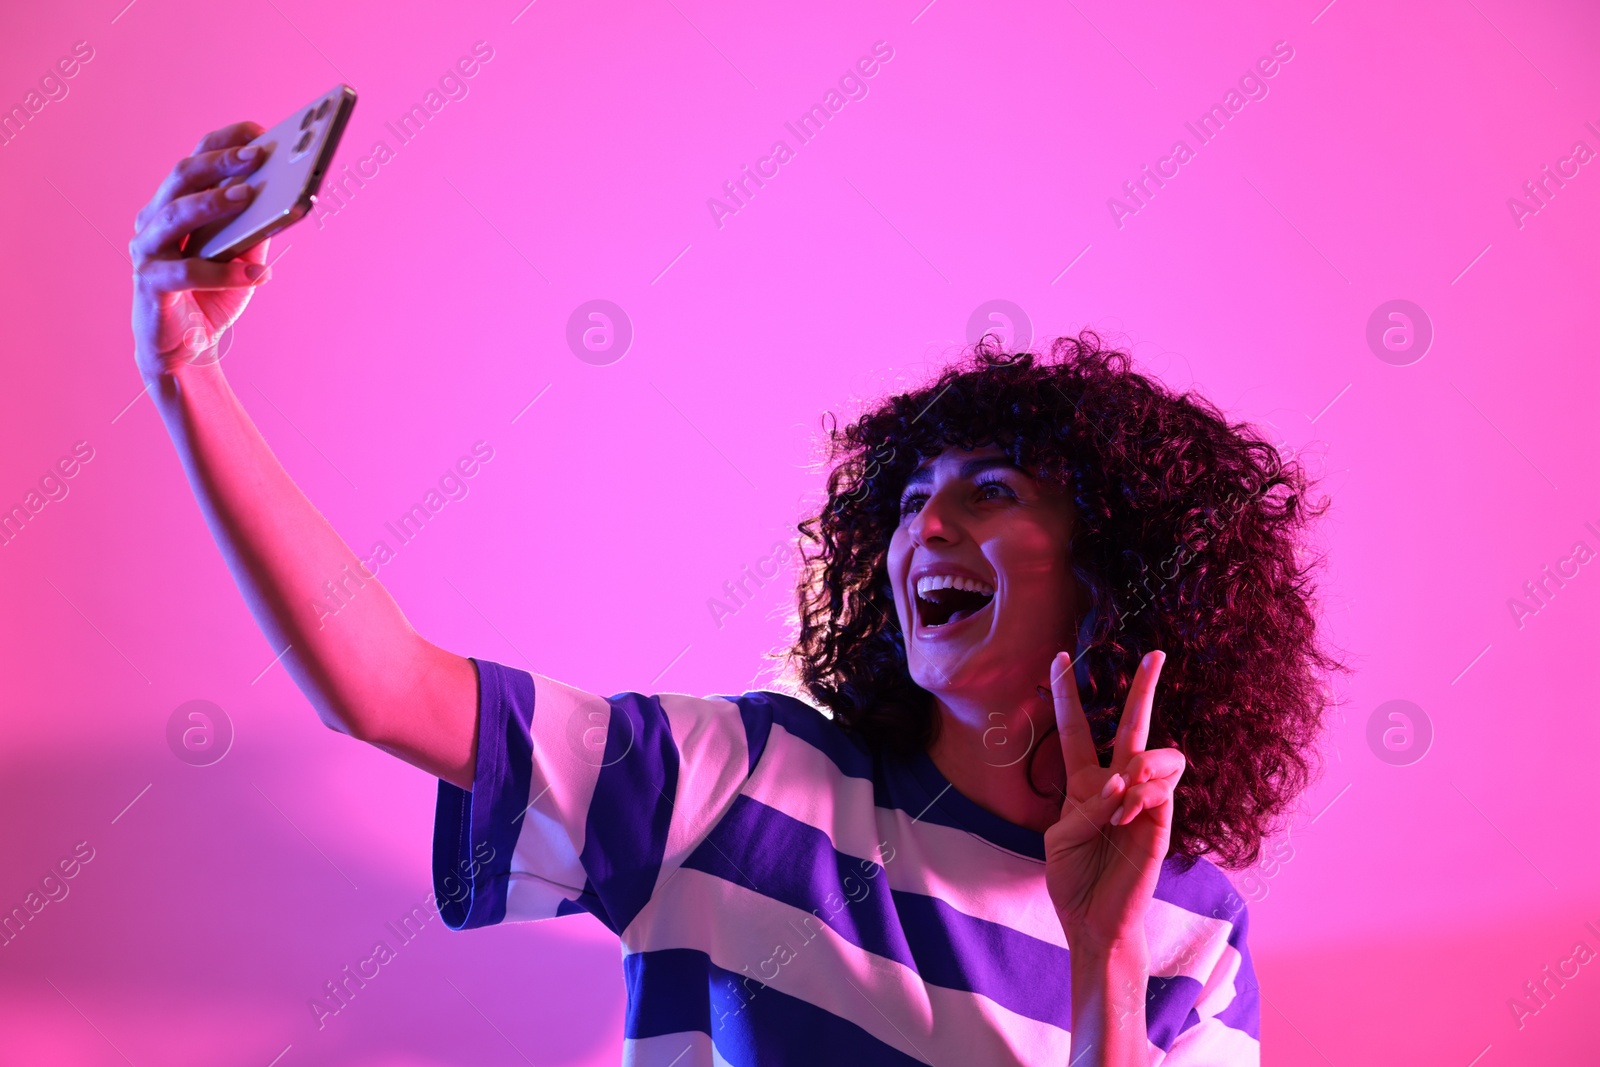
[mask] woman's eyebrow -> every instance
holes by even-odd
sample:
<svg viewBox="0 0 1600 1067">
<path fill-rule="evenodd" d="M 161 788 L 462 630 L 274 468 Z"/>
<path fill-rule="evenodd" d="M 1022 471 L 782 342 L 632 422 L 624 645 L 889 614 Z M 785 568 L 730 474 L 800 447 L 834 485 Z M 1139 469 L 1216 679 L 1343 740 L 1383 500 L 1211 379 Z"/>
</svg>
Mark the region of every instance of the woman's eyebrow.
<svg viewBox="0 0 1600 1067">
<path fill-rule="evenodd" d="M 1005 456 L 992 456 L 965 461 L 958 470 L 957 476 L 964 479 L 972 477 L 985 470 L 997 468 L 1009 469 L 1025 475 L 1029 473 Z M 930 467 L 919 467 L 910 473 L 905 484 L 905 488 L 932 483 L 932 473 Z"/>
</svg>

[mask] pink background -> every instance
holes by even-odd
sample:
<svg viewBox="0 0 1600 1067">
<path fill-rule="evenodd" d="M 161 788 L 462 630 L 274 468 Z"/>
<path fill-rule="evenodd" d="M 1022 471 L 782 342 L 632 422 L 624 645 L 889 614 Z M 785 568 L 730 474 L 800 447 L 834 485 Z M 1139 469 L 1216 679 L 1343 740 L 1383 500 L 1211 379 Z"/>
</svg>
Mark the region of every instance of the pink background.
<svg viewBox="0 0 1600 1067">
<path fill-rule="evenodd" d="M 705 603 L 817 502 L 817 418 L 931 374 L 964 343 L 967 317 L 990 298 L 1021 304 L 1041 337 L 1098 326 L 1161 377 L 1262 424 L 1326 476 L 1327 627 L 1354 664 L 1327 738 L 1327 767 L 1273 870 L 1234 878 L 1250 888 L 1267 1064 L 1569 1063 L 1593 1045 L 1600 967 L 1588 965 L 1519 1029 L 1507 1001 L 1600 929 L 1600 861 L 1592 831 L 1597 569 L 1588 565 L 1519 629 L 1506 601 L 1600 526 L 1593 345 L 1600 179 L 1590 164 L 1520 229 L 1506 200 L 1600 125 L 1600 14 L 1579 3 L 1268 4 L 986 5 L 960 0 L 765 6 L 686 1 L 384 4 L 107 2 L 8 6 L 0 30 L 0 102 L 9 108 L 82 39 L 95 56 L 0 154 L 0 304 L 7 358 L 0 404 L 0 503 L 11 507 L 79 440 L 95 455 L 1 553 L 0 907 L 10 910 L 81 840 L 95 856 L 0 955 L 0 1061 L 71 1064 L 615 1064 L 624 993 L 615 940 L 587 917 L 457 935 L 433 924 L 319 1033 L 306 1002 L 428 893 L 433 780 L 318 723 L 251 620 L 207 532 L 130 357 L 128 242 L 133 215 L 203 132 L 246 117 L 268 124 L 342 79 L 361 93 L 339 160 L 353 163 L 479 39 L 495 57 L 334 216 L 302 223 L 273 242 L 283 260 L 236 330 L 228 373 L 280 458 L 336 527 L 362 551 L 478 439 L 496 456 L 381 575 L 419 630 L 444 645 L 602 691 L 732 692 L 766 682 L 761 653 L 785 641 L 790 592 L 780 583 L 718 629 Z M 856 99 L 719 230 L 705 202 L 769 145 L 879 39 L 895 51 Z M 1107 204 L 1278 41 L 1295 51 L 1256 100 L 1119 229 Z M 1368 315 L 1394 297 L 1419 303 L 1436 329 L 1431 351 L 1409 367 L 1381 362 L 1364 340 Z M 637 332 L 620 362 L 589 366 L 565 345 L 567 316 L 593 297 L 618 302 Z M 224 707 L 237 736 L 222 762 L 187 766 L 167 747 L 167 718 L 192 698 Z M 1408 767 L 1380 762 L 1366 742 L 1369 715 L 1392 698 L 1419 704 L 1436 732 L 1430 752 Z"/>
</svg>

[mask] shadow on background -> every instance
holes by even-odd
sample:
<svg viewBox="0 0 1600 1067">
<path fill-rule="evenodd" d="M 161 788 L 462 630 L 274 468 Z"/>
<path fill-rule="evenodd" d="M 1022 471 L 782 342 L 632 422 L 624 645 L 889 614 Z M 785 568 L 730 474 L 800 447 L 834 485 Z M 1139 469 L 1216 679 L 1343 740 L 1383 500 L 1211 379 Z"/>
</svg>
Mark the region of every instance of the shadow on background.
<svg viewBox="0 0 1600 1067">
<path fill-rule="evenodd" d="M 70 783 L 52 769 L 69 761 L 40 758 L 0 768 L 0 805 L 25 817 L 8 820 L 7 873 L 0 890 L 3 907 L 22 906 L 57 860 L 86 840 L 94 855 L 0 952 L 0 1063 L 266 1065 L 291 1045 L 279 1064 L 337 1063 L 367 1067 L 436 1064 L 613 1064 L 619 1060 L 623 993 L 617 940 L 588 917 L 456 933 L 419 910 L 402 938 L 395 929 L 432 891 L 428 868 L 375 863 L 350 846 L 351 823 L 382 817 L 379 811 L 332 812 L 328 795 L 271 775 L 291 763 L 290 754 L 235 751 L 213 767 L 191 768 L 176 761 L 99 752 L 73 759 Z M 362 986 L 351 982 L 344 1007 L 319 1021 L 308 1002 L 373 954 L 380 938 L 394 953 Z M 431 840 L 431 824 L 414 826 L 417 836 Z M 150 789 L 118 815 L 146 782 Z"/>
</svg>

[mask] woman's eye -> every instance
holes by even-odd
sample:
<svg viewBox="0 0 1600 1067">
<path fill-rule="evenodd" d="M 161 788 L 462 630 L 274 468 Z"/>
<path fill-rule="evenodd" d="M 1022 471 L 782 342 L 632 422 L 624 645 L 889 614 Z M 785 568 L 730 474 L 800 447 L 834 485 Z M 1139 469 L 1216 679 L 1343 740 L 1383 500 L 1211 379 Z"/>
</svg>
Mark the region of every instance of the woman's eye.
<svg viewBox="0 0 1600 1067">
<path fill-rule="evenodd" d="M 977 483 L 975 490 L 979 498 L 984 501 L 1017 497 L 1015 491 L 1005 482 L 997 480 Z M 901 501 L 900 512 L 901 516 L 908 516 L 921 509 L 927 499 L 927 493 L 913 493 L 908 495 Z"/>
</svg>

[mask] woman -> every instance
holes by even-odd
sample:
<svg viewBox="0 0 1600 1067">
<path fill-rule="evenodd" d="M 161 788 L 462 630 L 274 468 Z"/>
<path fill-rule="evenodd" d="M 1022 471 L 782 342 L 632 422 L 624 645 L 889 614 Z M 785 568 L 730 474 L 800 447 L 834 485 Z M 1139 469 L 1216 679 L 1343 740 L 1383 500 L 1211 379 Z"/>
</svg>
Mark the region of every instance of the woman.
<svg viewBox="0 0 1600 1067">
<path fill-rule="evenodd" d="M 1214 863 L 1244 867 L 1308 782 L 1325 700 L 1320 674 L 1338 665 L 1318 645 L 1307 569 L 1297 547 L 1307 519 L 1305 474 L 1245 428 L 1140 376 L 1091 334 L 1056 342 L 1048 358 L 978 349 L 926 388 L 890 398 L 832 437 L 834 464 L 822 513 L 804 522 L 798 638 L 788 660 L 794 683 L 812 702 L 768 690 L 723 697 L 592 695 L 543 676 L 449 653 L 425 640 L 280 467 L 225 381 L 213 345 L 267 276 L 264 244 L 226 265 L 184 255 L 185 237 L 249 203 L 244 177 L 261 161 L 240 150 L 262 127 L 246 122 L 211 133 L 168 176 L 135 222 L 135 354 L 214 535 L 261 626 L 326 725 L 389 751 L 440 779 L 433 868 L 442 913 L 455 929 L 588 911 L 621 937 L 628 984 L 625 1057 L 634 1064 L 1258 1064 L 1259 997 L 1246 943 L 1246 908 Z M 350 572 L 363 584 L 329 626 L 317 602 L 325 579 Z"/>
</svg>

